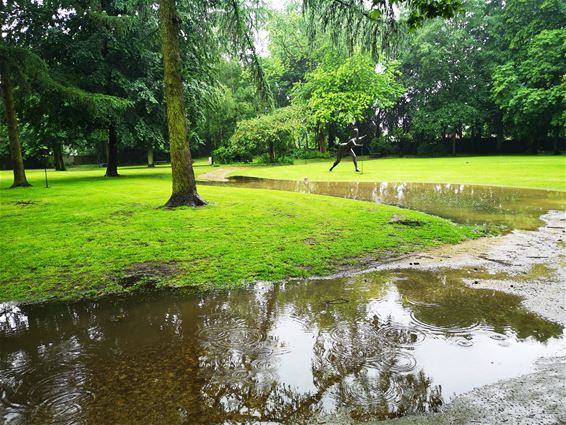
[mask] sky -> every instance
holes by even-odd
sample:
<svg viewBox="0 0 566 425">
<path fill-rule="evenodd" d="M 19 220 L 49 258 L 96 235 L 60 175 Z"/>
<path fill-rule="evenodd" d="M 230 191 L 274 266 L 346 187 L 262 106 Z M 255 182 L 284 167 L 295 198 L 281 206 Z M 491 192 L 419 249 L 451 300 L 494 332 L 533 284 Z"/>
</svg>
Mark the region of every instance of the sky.
<svg viewBox="0 0 566 425">
<path fill-rule="evenodd" d="M 277 10 L 284 10 L 286 5 L 289 1 L 290 0 L 266 0 L 266 3 L 273 8 Z"/>
</svg>

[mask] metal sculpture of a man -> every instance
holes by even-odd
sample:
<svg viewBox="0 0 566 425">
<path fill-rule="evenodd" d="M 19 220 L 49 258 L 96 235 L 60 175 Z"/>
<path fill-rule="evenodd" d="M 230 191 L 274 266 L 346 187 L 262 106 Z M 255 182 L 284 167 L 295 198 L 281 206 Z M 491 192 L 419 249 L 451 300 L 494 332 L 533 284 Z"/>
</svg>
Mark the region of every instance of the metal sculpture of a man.
<svg viewBox="0 0 566 425">
<path fill-rule="evenodd" d="M 329 171 L 332 171 L 342 160 L 343 156 L 348 155 L 352 157 L 356 172 L 360 172 L 359 168 L 358 170 L 357 158 L 353 148 L 363 146 L 357 142 L 366 136 L 359 137 L 359 131 L 357 127 L 354 127 L 354 136 L 344 143 L 340 143 L 337 150 L 336 155 L 336 160 L 332 166 Z"/>
</svg>

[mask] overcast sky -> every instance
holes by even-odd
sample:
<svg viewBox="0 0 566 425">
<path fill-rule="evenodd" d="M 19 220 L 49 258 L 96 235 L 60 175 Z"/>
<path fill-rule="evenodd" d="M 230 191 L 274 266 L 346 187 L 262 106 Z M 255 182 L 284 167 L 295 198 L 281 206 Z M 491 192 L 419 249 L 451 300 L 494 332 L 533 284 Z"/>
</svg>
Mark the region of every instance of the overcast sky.
<svg viewBox="0 0 566 425">
<path fill-rule="evenodd" d="M 279 10 L 283 10 L 288 2 L 290 1 L 288 0 L 266 0 L 267 5 L 268 4 L 273 8 Z"/>
</svg>

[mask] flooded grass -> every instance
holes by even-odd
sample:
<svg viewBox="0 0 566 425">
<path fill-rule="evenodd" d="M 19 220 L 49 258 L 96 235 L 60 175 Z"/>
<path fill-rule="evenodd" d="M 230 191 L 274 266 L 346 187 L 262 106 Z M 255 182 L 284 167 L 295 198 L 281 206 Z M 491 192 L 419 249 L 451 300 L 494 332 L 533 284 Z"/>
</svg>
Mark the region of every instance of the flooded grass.
<svg viewBox="0 0 566 425">
<path fill-rule="evenodd" d="M 232 175 L 296 181 L 306 176 L 313 181 L 360 181 L 365 182 L 388 181 L 403 181 L 415 183 L 442 183 L 465 184 L 562 190 L 566 190 L 566 181 L 564 174 L 566 163 L 566 156 L 474 156 L 427 158 L 382 158 L 363 161 L 363 173 L 355 173 L 352 161 L 344 161 L 330 173 L 328 169 L 332 163 L 332 159 L 306 161 L 297 159 L 294 165 L 272 166 L 256 166 L 241 168 L 231 171 Z"/>
<path fill-rule="evenodd" d="M 540 226 L 542 222 L 539 217 L 550 210 L 566 210 L 566 192 L 543 190 L 483 186 L 421 183 L 359 182 L 314 182 L 304 179 L 295 181 L 266 179 L 251 177 L 232 177 L 229 182 L 207 182 L 216 185 L 236 185 L 240 187 L 291 191 L 303 193 L 320 194 L 398 206 L 450 219 L 460 223 L 486 226 L 487 231 L 500 231 L 514 229 L 532 230 Z"/>
</svg>

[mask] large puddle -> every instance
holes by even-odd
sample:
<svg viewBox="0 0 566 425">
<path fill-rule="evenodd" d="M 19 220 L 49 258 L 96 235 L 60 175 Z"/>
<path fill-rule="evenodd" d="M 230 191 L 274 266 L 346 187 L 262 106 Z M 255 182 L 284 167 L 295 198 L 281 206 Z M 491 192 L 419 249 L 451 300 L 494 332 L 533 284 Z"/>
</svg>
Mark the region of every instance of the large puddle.
<svg viewBox="0 0 566 425">
<path fill-rule="evenodd" d="M 0 416 L 6 424 L 133 424 L 326 423 L 383 419 L 419 412 L 433 411 L 456 395 L 481 385 L 529 372 L 536 357 L 557 353 L 564 345 L 563 328 L 526 311 L 515 296 L 495 291 L 469 288 L 461 280 L 475 271 L 451 270 L 440 271 L 399 270 L 368 273 L 341 279 L 258 285 L 244 289 L 207 293 L 156 293 L 91 302 L 21 306 L 0 304 Z"/>
<path fill-rule="evenodd" d="M 243 187 L 290 191 L 334 196 L 400 206 L 451 219 L 459 223 L 487 225 L 500 225 L 513 229 L 534 229 L 543 224 L 539 217 L 550 210 L 566 210 L 566 192 L 457 184 L 404 183 L 370 182 L 312 182 L 307 179 L 299 181 L 263 179 L 250 177 L 231 177 L 229 182 L 205 182 L 206 184 L 227 185 L 235 185 Z"/>
</svg>

